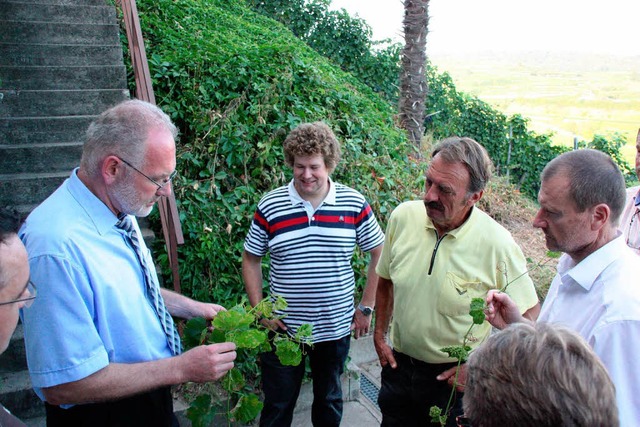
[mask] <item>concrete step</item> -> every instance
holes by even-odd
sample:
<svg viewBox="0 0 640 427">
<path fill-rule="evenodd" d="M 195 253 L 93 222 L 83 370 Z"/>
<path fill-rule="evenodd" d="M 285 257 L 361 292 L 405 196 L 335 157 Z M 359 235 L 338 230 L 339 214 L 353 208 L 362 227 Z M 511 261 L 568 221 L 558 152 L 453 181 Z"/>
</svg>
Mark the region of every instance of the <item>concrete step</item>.
<svg viewBox="0 0 640 427">
<path fill-rule="evenodd" d="M 24 371 L 5 373 L 0 374 L 0 384 L 2 384 L 0 391 L 0 402 L 14 414 L 17 418 L 24 419 L 38 417 L 44 415 L 44 405 L 32 389 L 28 371 Z"/>
<path fill-rule="evenodd" d="M 110 5 L 109 0 L 32 0 L 31 3 L 36 4 L 44 4 L 67 5 L 74 5 L 95 6 L 99 6 Z M 0 0 L 0 3 L 24 3 L 26 0 Z"/>
<path fill-rule="evenodd" d="M 127 87 L 125 65 L 120 66 L 80 67 L 71 66 L 65 67 L 24 67 L 0 66 L 1 89 L 30 90 L 71 90 L 100 88 L 105 89 L 122 89 Z"/>
<path fill-rule="evenodd" d="M 10 340 L 8 347 L 0 356 L 0 374 L 11 372 L 27 370 L 26 353 L 23 338 L 23 333 L 22 324 L 19 323 Z M 3 388 L 0 384 L 0 391 Z"/>
<path fill-rule="evenodd" d="M 3 2 L 0 5 L 0 16 L 5 21 L 46 22 L 90 24 L 113 24 L 116 20 L 115 7 L 111 6 L 92 6 L 72 5 L 42 4 L 26 2 L 22 3 L 14 2 L 9 3 Z"/>
<path fill-rule="evenodd" d="M 9 205 L 13 206 L 20 205 L 28 205 L 39 204 L 51 194 L 70 174 L 71 170 L 66 172 L 18 174 L 6 175 L 8 174 L 0 175 L 0 206 Z"/>
<path fill-rule="evenodd" d="M 22 118 L 24 117 L 10 118 L 0 118 L 0 144 L 10 145 L 25 144 L 60 143 L 69 142 L 79 142 L 84 140 L 85 133 L 90 123 L 96 116 L 84 115 L 83 116 Z"/>
<path fill-rule="evenodd" d="M 6 174 L 56 172 L 68 172 L 79 165 L 83 146 L 83 142 L 70 142 L 72 143 L 50 144 L 39 144 L 0 146 L 0 174 Z"/>
<path fill-rule="evenodd" d="M 118 40 L 113 40 L 116 44 L 92 45 L 88 46 L 72 44 L 67 45 L 39 44 L 0 43 L 0 66 L 86 66 L 119 65 L 123 64 L 123 56 L 122 47 Z"/>
<path fill-rule="evenodd" d="M 0 90 L 0 117 L 32 117 L 55 116 L 97 115 L 114 105 L 128 98 L 128 91 L 120 89 L 97 90 Z"/>
<path fill-rule="evenodd" d="M 24 44 L 41 43 L 45 41 L 49 44 L 57 44 L 104 45 L 106 40 L 119 40 L 119 29 L 117 23 L 107 24 L 89 24 L 67 23 L 35 22 L 21 21 L 0 20 L 0 40 L 6 43 L 15 43 Z"/>
</svg>

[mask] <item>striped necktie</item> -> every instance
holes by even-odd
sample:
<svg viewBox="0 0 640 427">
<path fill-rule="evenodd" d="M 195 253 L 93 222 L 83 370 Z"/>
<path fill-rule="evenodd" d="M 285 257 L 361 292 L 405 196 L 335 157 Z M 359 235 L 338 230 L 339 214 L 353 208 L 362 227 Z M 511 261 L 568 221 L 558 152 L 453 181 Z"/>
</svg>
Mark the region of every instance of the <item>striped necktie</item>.
<svg viewBox="0 0 640 427">
<path fill-rule="evenodd" d="M 181 353 L 181 345 L 179 335 L 172 318 L 165 305 L 156 276 L 152 274 L 147 265 L 150 261 L 145 257 L 136 231 L 129 216 L 122 213 L 116 226 L 126 232 L 134 249 L 145 276 L 146 290 L 147 297 L 151 304 L 154 308 L 164 331 L 167 337 L 167 341 L 173 355 L 177 355 Z"/>
</svg>

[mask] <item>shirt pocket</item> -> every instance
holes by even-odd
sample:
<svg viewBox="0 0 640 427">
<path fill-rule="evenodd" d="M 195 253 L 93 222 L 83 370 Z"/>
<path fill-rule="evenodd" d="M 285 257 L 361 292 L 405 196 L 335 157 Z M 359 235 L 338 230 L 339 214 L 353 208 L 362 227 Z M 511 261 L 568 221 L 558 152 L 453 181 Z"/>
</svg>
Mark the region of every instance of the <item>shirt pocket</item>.
<svg viewBox="0 0 640 427">
<path fill-rule="evenodd" d="M 484 300 L 489 290 L 496 287 L 477 280 L 465 279 L 451 272 L 447 272 L 444 282 L 441 286 L 438 303 L 438 310 L 442 315 L 449 316 L 455 316 L 468 315 L 470 310 L 470 303 L 473 298 L 481 298 Z"/>
</svg>

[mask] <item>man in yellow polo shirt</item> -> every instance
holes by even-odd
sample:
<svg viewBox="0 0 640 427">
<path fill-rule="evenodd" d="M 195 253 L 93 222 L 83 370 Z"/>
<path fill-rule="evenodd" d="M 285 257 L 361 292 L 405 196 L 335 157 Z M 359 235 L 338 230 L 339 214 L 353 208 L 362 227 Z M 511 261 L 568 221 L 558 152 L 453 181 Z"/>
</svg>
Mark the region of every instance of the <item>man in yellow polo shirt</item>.
<svg viewBox="0 0 640 427">
<path fill-rule="evenodd" d="M 422 426 L 429 423 L 429 408 L 434 405 L 446 408 L 455 378 L 457 361 L 441 351 L 442 347 L 460 345 L 472 322 L 469 312 L 471 299 L 477 297 L 484 298 L 490 289 L 504 289 L 509 282 L 507 291 L 517 303 L 521 313 L 534 320 L 541 308 L 532 281 L 526 273 L 527 267 L 524 255 L 508 231 L 474 205 L 481 197 L 491 174 L 492 164 L 485 149 L 473 139 L 454 137 L 441 141 L 434 149 L 427 173 L 424 200 L 405 202 L 395 209 L 389 220 L 382 255 L 377 267 L 379 279 L 376 301 L 376 319 L 374 342 L 382 367 L 382 384 L 378 402 L 383 415 L 382 426 Z M 466 368 L 462 364 L 456 385 L 456 400 L 447 423 L 455 427 L 455 417 L 462 414 L 461 402 Z M 487 322 L 472 329 L 473 341 L 469 344 L 474 348 L 487 338 L 491 327 Z M 387 341 L 387 332 L 391 323 L 391 348 Z"/>
</svg>

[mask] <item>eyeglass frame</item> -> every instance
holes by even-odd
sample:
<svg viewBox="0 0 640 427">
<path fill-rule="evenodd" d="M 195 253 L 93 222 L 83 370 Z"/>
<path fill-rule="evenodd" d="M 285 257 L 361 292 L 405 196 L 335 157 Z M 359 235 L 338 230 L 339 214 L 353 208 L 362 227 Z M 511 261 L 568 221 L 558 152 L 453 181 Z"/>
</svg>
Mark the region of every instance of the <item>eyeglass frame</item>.
<svg viewBox="0 0 640 427">
<path fill-rule="evenodd" d="M 4 302 L 0 302 L 0 306 L 8 305 L 16 303 L 23 302 L 33 301 L 37 296 L 37 288 L 35 284 L 29 279 L 25 288 L 24 288 L 22 293 L 26 290 L 29 292 L 30 296 L 26 298 L 20 298 L 10 301 Z M 26 305 L 30 306 L 31 304 Z"/>
<path fill-rule="evenodd" d="M 115 156 L 122 162 L 143 176 L 151 182 L 158 187 L 158 191 L 162 190 L 167 184 L 170 184 L 177 174 L 177 170 L 174 170 L 169 176 L 164 183 L 161 184 L 144 173 L 127 161 L 123 159 L 118 156 Z"/>
</svg>

